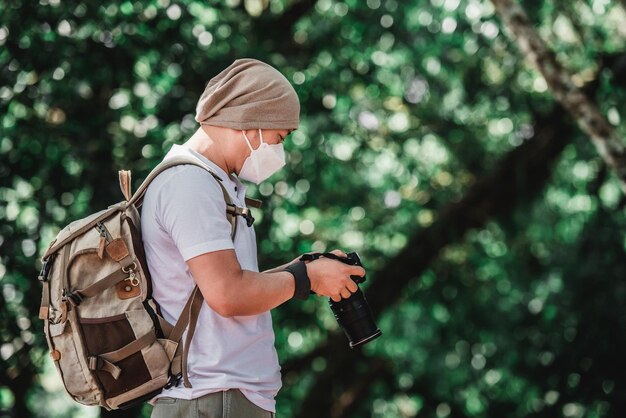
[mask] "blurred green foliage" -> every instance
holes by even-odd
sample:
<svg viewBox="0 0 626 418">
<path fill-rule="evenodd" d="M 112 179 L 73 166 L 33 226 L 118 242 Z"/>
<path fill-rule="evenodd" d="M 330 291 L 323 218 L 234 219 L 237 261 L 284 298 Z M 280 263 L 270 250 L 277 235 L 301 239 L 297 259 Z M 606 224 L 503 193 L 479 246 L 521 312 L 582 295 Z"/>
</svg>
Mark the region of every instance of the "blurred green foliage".
<svg viewBox="0 0 626 418">
<path fill-rule="evenodd" d="M 254 57 L 273 64 L 292 81 L 302 101 L 302 123 L 287 146 L 289 165 L 267 182 L 249 190 L 266 201 L 263 212 L 255 211 L 262 269 L 293 259 L 298 253 L 336 248 L 359 251 L 368 269 L 368 284 L 379 281 L 392 288 L 397 277 L 379 275 L 418 233 L 428 231 L 450 203 L 458 202 L 509 153 L 535 139 L 537 120 L 546 118 L 556 132 L 577 132 L 570 117 L 551 118 L 556 105 L 543 79 L 527 66 L 497 18 L 491 3 L 481 0 L 317 0 L 134 1 L 100 2 L 0 0 L 0 416 L 97 417 L 98 409 L 75 407 L 64 394 L 48 357 L 37 313 L 39 304 L 38 259 L 58 230 L 70 221 L 122 199 L 116 180 L 119 168 L 133 169 L 136 186 L 173 144 L 183 142 L 195 129 L 194 106 L 207 80 L 239 57 Z M 414 258 L 414 271 L 402 272 L 412 279 L 385 308 L 378 322 L 385 335 L 352 356 L 355 369 L 332 364 L 334 353 L 306 356 L 339 331 L 325 301 L 315 297 L 304 303 L 288 303 L 273 312 L 280 361 L 289 365 L 278 401 L 278 416 L 305 416 L 299 406 L 317 390 L 315 384 L 328 369 L 340 376 L 358 370 L 351 382 L 359 391 L 335 382 L 324 394 L 332 408 L 313 411 L 315 416 L 394 417 L 623 417 L 626 413 L 626 386 L 623 378 L 626 322 L 625 203 L 616 182 L 583 134 L 574 133 L 534 198 L 514 200 L 514 210 L 495 216 L 458 239 L 452 232 L 440 231 L 448 241 L 433 262 Z M 623 2 L 604 0 L 535 0 L 522 2 L 544 38 L 580 86 L 584 86 L 623 137 L 626 96 L 626 14 Z M 525 186 L 501 177 L 498 182 L 514 189 Z M 500 197 L 486 193 L 485 208 Z"/>
</svg>

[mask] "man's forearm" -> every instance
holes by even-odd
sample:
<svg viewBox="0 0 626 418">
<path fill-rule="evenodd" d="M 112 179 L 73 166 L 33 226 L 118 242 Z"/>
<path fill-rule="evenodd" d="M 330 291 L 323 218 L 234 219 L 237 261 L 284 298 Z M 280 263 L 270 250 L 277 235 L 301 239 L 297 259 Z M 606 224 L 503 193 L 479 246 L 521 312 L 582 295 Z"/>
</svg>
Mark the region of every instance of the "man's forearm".
<svg viewBox="0 0 626 418">
<path fill-rule="evenodd" d="M 199 287 L 206 302 L 214 311 L 225 317 L 254 315 L 262 313 L 274 308 L 293 297 L 295 288 L 294 278 L 291 273 L 284 271 L 277 271 L 270 273 L 261 273 L 242 269 L 236 257 L 234 250 L 230 249 L 203 254 L 187 261 L 191 273 Z"/>
<path fill-rule="evenodd" d="M 270 310 L 280 305 L 293 297 L 295 287 L 293 274 L 282 270 L 278 267 L 275 272 L 267 272 L 259 273 L 242 269 L 242 275 L 224 291 L 218 312 L 224 316 L 241 316 L 256 315 Z"/>
</svg>

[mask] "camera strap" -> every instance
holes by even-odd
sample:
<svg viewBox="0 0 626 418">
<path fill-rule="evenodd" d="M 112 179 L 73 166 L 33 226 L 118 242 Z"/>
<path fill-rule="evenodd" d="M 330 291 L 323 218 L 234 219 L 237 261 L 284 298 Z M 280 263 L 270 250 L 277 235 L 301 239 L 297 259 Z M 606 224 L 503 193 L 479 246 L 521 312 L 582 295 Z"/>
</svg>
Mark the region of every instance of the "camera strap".
<svg viewBox="0 0 626 418">
<path fill-rule="evenodd" d="M 361 266 L 360 261 L 356 253 L 351 253 L 350 256 L 343 257 L 330 252 L 326 252 L 324 253 L 311 253 L 302 255 L 299 259 L 299 261 L 304 262 L 316 260 L 322 257 L 331 259 L 336 260 L 345 264 L 356 266 Z M 351 279 L 355 281 L 357 284 L 362 283 L 366 280 L 364 275 L 362 278 L 361 276 L 351 275 Z M 354 255 L 356 259 L 352 257 Z"/>
<path fill-rule="evenodd" d="M 330 252 L 321 253 L 310 253 L 302 255 L 299 259 L 299 261 L 311 261 L 316 260 L 322 257 L 328 258 L 342 262 L 346 264 L 355 265 L 357 264 L 351 258 L 347 257 L 339 256 L 335 254 Z"/>
</svg>

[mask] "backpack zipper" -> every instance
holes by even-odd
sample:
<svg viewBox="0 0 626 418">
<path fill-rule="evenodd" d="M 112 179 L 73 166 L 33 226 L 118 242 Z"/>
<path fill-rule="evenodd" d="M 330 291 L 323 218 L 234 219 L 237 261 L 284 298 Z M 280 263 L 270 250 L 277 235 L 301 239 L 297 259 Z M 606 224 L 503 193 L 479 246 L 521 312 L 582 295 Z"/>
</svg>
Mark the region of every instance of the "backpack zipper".
<svg viewBox="0 0 626 418">
<path fill-rule="evenodd" d="M 100 232 L 100 237 L 97 254 L 101 260 L 104 255 L 105 246 L 113 240 L 109 232 L 106 228 L 102 222 L 97 222 L 95 228 Z"/>
<path fill-rule="evenodd" d="M 101 237 L 105 239 L 107 243 L 112 241 L 112 238 L 109 232 L 102 222 L 98 222 L 95 226 L 96 228 L 99 232 Z"/>
</svg>

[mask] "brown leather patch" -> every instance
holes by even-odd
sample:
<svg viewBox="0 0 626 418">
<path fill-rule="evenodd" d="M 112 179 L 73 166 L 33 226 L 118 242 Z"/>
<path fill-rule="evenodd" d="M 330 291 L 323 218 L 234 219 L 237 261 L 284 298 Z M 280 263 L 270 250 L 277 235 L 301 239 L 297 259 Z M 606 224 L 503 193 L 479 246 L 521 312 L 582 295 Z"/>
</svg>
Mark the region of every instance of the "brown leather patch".
<svg viewBox="0 0 626 418">
<path fill-rule="evenodd" d="M 132 286 L 129 280 L 125 280 L 120 282 L 116 285 L 116 289 L 117 295 L 120 299 L 127 299 L 135 297 L 140 295 L 140 286 Z"/>
<path fill-rule="evenodd" d="M 60 351 L 56 350 L 52 350 L 50 353 L 50 355 L 53 361 L 59 361 L 61 357 L 61 355 Z"/>
<path fill-rule="evenodd" d="M 106 243 L 106 238 L 102 236 L 101 236 L 99 240 L 99 244 L 97 254 L 100 259 L 104 258 L 103 257 Z"/>
<path fill-rule="evenodd" d="M 109 256 L 116 261 L 120 261 L 129 255 L 129 250 L 125 243 L 121 238 L 117 238 L 110 242 L 106 247 L 106 251 Z"/>
<path fill-rule="evenodd" d="M 67 320 L 68 304 L 69 302 L 66 301 L 60 304 L 61 310 L 61 321 L 59 322 L 64 322 Z"/>
</svg>

